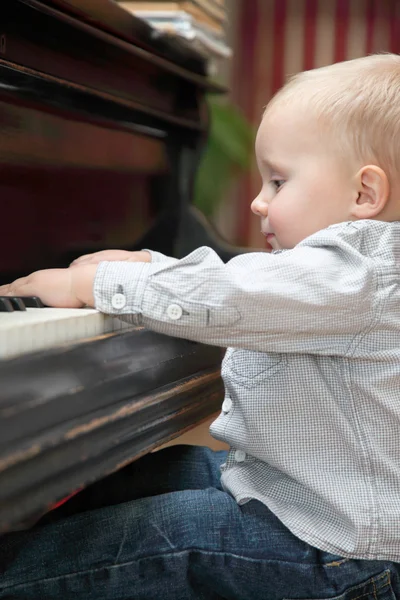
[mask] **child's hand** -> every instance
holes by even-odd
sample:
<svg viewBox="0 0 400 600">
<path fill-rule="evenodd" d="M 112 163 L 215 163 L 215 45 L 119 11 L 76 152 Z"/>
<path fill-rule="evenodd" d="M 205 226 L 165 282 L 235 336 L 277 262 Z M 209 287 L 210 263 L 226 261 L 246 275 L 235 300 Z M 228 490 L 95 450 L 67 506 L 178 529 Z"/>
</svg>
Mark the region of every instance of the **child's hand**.
<svg viewBox="0 0 400 600">
<path fill-rule="evenodd" d="M 40 298 L 45 305 L 60 308 L 79 308 L 85 306 L 94 306 L 93 286 L 97 265 L 84 265 L 73 269 L 53 269 L 38 271 L 19 279 L 8 285 L 0 286 L 0 296 L 36 296 Z"/>
<path fill-rule="evenodd" d="M 97 264 L 103 261 L 117 261 L 140 262 L 151 262 L 151 257 L 149 252 L 141 251 L 132 252 L 123 250 L 106 250 L 84 255 L 74 260 L 70 266 L 78 266 L 90 264 Z"/>
</svg>

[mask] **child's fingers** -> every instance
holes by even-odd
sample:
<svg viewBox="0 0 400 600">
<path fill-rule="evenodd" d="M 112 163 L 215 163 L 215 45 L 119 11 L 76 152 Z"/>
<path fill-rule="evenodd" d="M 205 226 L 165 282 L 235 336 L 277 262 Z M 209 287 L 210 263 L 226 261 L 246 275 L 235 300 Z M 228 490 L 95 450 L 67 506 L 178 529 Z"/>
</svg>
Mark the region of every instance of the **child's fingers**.
<svg viewBox="0 0 400 600">
<path fill-rule="evenodd" d="M 14 296 L 22 295 L 21 290 L 26 286 L 29 281 L 28 277 L 25 277 L 18 279 L 11 283 L 6 285 L 0 286 L 0 296 L 11 296 L 16 295 Z"/>
<path fill-rule="evenodd" d="M 72 262 L 70 266 L 79 266 L 91 264 L 97 264 L 103 261 L 123 261 L 127 260 L 132 256 L 132 252 L 123 250 L 113 249 L 108 250 L 104 250 L 96 252 L 91 254 L 83 255 Z"/>
<path fill-rule="evenodd" d="M 79 257 L 70 263 L 70 266 L 74 266 L 84 264 L 90 261 L 90 259 L 95 255 L 91 254 L 87 254 Z"/>
</svg>

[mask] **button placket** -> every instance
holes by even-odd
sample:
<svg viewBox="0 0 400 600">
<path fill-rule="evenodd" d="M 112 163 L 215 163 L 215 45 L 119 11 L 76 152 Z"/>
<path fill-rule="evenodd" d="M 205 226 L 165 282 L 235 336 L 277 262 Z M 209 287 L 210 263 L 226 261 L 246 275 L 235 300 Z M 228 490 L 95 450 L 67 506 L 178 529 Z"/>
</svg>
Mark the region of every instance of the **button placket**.
<svg viewBox="0 0 400 600">
<path fill-rule="evenodd" d="M 235 451 L 234 456 L 236 462 L 244 462 L 246 458 L 246 453 L 242 450 L 239 449 Z"/>
<path fill-rule="evenodd" d="M 223 412 L 228 413 L 232 408 L 232 402 L 231 398 L 227 397 L 226 396 L 223 402 L 222 407 Z"/>
</svg>

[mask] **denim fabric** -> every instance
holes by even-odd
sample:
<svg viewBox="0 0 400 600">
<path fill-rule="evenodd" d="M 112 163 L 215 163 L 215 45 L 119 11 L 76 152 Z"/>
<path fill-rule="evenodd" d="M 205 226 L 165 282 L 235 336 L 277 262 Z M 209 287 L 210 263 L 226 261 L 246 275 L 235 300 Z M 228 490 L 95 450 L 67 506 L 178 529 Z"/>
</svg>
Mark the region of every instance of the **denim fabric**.
<svg viewBox="0 0 400 600">
<path fill-rule="evenodd" d="M 190 600 L 194 599 L 281 600 L 285 599 L 390 600 L 400 597 L 400 565 L 387 562 L 346 559 L 320 551 L 297 538 L 260 502 L 253 500 L 240 507 L 220 486 L 219 469 L 227 454 L 198 447 L 176 446 L 147 456 L 89 488 L 43 519 L 31 530 L 12 533 L 0 539 L 0 599 L 71 600 Z"/>
</svg>

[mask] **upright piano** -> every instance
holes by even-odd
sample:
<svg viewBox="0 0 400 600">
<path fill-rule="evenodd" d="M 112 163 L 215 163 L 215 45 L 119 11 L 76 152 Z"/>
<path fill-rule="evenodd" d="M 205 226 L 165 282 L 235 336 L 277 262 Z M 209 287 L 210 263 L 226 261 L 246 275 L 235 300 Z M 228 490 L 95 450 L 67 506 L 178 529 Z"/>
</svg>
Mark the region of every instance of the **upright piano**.
<svg viewBox="0 0 400 600">
<path fill-rule="evenodd" d="M 216 249 L 224 260 L 234 256 L 236 249 L 221 241 L 191 204 L 193 180 L 207 139 L 208 121 L 206 94 L 223 91 L 207 77 L 205 60 L 179 40 L 159 35 L 110 0 L 0 0 L 0 283 L 4 283 L 38 269 L 68 266 L 76 256 L 105 248 L 154 249 L 179 258 L 204 243 Z M 0 311 L 0 533 L 30 524 L 60 500 L 125 465 L 218 410 L 223 393 L 220 372 L 221 349 L 160 335 L 142 328 L 124 327 L 119 321 L 90 310 L 66 311 L 34 307 L 21 310 Z"/>
</svg>

